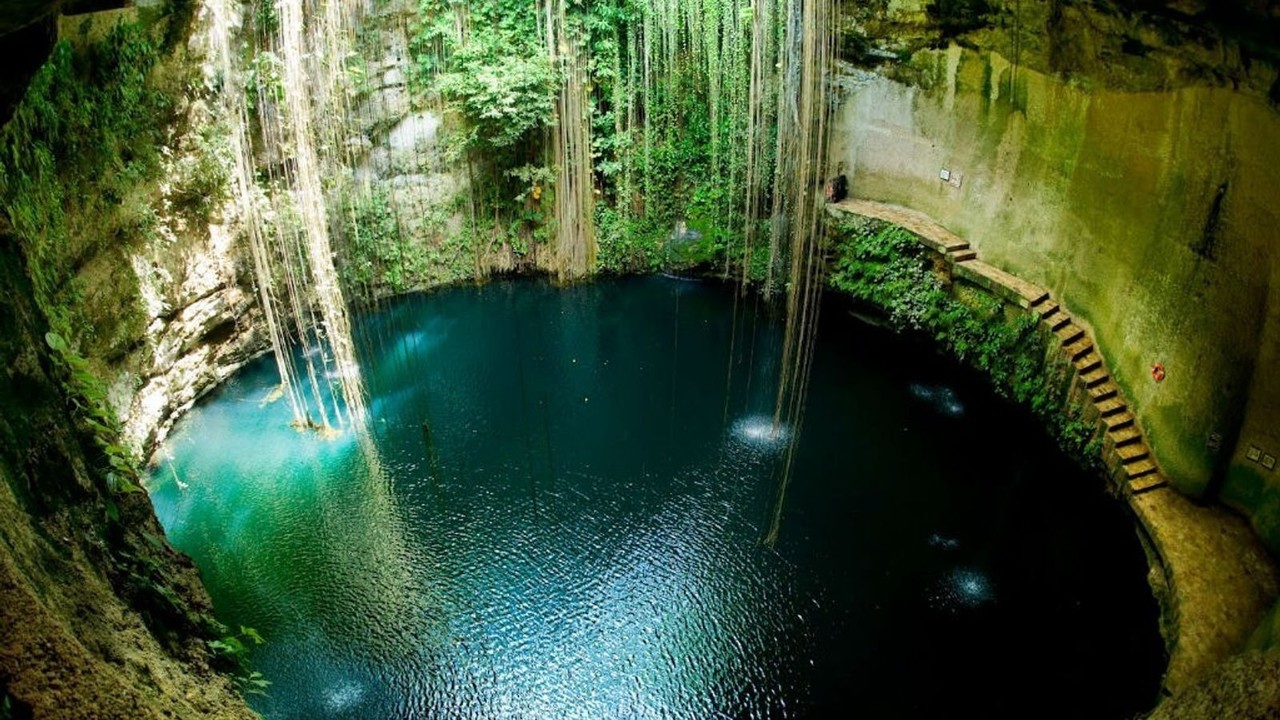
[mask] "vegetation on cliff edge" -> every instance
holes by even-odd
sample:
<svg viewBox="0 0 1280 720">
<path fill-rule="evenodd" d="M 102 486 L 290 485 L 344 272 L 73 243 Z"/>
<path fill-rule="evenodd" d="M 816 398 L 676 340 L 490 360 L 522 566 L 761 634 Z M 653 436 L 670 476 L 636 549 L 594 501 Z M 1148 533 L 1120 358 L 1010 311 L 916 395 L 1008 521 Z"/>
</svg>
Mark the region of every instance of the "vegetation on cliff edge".
<svg viewBox="0 0 1280 720">
<path fill-rule="evenodd" d="M 829 280 L 831 286 L 884 311 L 895 330 L 924 332 L 954 357 L 986 374 L 998 394 L 1030 409 L 1048 427 L 1064 451 L 1086 466 L 1097 466 L 1099 452 L 1094 424 L 1086 422 L 1081 404 L 1067 398 L 1067 376 L 1050 362 L 1050 345 L 1032 314 L 1007 310 L 1003 302 L 984 292 L 946 286 L 922 245 L 905 229 L 877 222 L 849 221 L 834 227 L 836 255 Z"/>
</svg>

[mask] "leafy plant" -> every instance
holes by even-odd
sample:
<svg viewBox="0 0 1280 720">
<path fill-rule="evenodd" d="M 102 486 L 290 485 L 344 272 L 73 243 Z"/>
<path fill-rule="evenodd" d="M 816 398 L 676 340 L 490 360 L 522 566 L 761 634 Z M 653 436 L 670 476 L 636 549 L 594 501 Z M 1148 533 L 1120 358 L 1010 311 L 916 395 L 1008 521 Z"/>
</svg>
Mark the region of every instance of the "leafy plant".
<svg viewBox="0 0 1280 720">
<path fill-rule="evenodd" d="M 168 173 L 172 179 L 169 197 L 177 205 L 191 211 L 201 220 L 208 220 L 210 214 L 225 198 L 234 161 L 227 138 L 230 130 L 222 123 L 211 123 L 201 128 L 195 140 L 195 147 L 181 157 L 168 168 Z M 154 213 L 149 213 L 148 217 L 154 221 Z"/>
<path fill-rule="evenodd" d="M 260 672 L 252 669 L 250 658 L 253 649 L 265 644 L 265 639 L 252 627 L 240 626 L 238 632 L 233 632 L 228 628 L 221 626 L 222 635 L 219 639 L 207 641 L 208 646 L 223 663 L 228 666 L 235 676 L 237 685 L 242 693 L 253 695 L 264 695 L 270 683 Z"/>
<path fill-rule="evenodd" d="M 554 121 L 554 102 L 559 79 L 539 38 L 539 20 L 534 3 L 497 0 L 461 3 L 444 0 L 421 0 L 420 11 L 424 21 L 416 39 L 419 80 L 429 91 L 439 93 L 466 119 L 472 143 L 486 150 L 505 150 L 533 133 Z"/>
<path fill-rule="evenodd" d="M 629 0 L 568 4 L 564 24 L 585 60 L 590 93 L 584 115 L 591 128 L 591 162 L 599 268 L 614 272 L 649 271 L 670 264 L 700 264 L 738 255 L 744 218 L 742 141 L 747 123 L 745 103 L 729 100 L 746 96 L 751 9 L 732 3 L 708 3 L 697 25 L 703 34 L 695 40 L 684 10 L 672 13 Z M 558 174 L 548 141 L 557 122 L 576 122 L 579 118 L 557 119 L 555 102 L 563 80 L 549 59 L 539 4 L 515 0 L 420 0 L 421 23 L 410 48 L 415 60 L 414 86 L 420 95 L 440 97 L 457 120 L 453 144 L 459 158 L 467 162 L 477 223 L 493 227 L 470 229 L 482 249 L 495 242 L 506 242 L 518 257 L 530 254 L 554 226 L 555 214 L 545 211 Z M 701 241 L 673 252 L 668 243 L 678 220 L 699 228 Z M 643 48 L 664 38 L 675 42 L 671 51 L 645 61 Z M 651 71 L 653 81 L 644 88 L 636 84 Z M 542 194 L 530 202 L 534 187 Z M 530 178 L 532 168 L 544 177 Z"/>
<path fill-rule="evenodd" d="M 61 380 L 78 421 L 90 431 L 107 464 L 103 474 L 108 490 L 113 493 L 141 492 L 138 468 L 128 449 L 118 443 L 121 433 L 120 423 L 108 401 L 105 387 L 91 371 L 88 361 L 72 350 L 65 339 L 57 333 L 50 331 L 44 337 L 60 366 Z"/>
<path fill-rule="evenodd" d="M 349 199 L 344 203 L 343 214 L 344 253 L 339 268 L 343 280 L 347 285 L 368 290 L 384 286 L 395 292 L 402 292 L 410 287 L 415 274 L 395 213 L 385 192 L 376 191 L 369 195 Z"/>
<path fill-rule="evenodd" d="M 68 338 L 78 338 L 73 309 L 78 299 L 72 272 L 84 257 L 145 227 L 150 209 L 144 183 L 159 175 L 159 152 L 172 108 L 168 96 L 147 81 L 160 56 L 158 44 L 137 24 L 119 24 L 100 41 L 80 50 L 60 41 L 32 80 L 26 94 L 0 133 L 0 208 L 23 246 L 37 302 L 54 331 Z"/>
</svg>

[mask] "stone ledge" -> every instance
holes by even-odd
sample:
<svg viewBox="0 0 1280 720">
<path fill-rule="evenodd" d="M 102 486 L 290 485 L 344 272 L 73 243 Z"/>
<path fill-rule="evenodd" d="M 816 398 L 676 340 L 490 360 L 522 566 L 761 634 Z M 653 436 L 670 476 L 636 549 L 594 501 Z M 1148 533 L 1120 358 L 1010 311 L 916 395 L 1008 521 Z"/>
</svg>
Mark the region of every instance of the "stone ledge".
<svg viewBox="0 0 1280 720">
<path fill-rule="evenodd" d="M 1192 685 L 1229 657 L 1241 651 L 1270 608 L 1279 589 L 1275 564 L 1247 523 L 1224 508 L 1198 506 L 1168 486 L 1128 494 L 1128 500 L 1161 560 L 1161 566 L 1173 600 L 1171 624 L 1176 634 L 1164 685 L 1174 696 Z"/>
</svg>

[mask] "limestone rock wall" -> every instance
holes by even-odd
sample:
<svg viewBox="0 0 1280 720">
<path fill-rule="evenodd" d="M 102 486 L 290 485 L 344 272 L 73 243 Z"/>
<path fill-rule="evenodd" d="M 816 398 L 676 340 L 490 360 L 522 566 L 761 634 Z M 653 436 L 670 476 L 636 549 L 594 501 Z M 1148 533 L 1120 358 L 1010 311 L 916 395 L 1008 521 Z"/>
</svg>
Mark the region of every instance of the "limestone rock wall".
<svg viewBox="0 0 1280 720">
<path fill-rule="evenodd" d="M 111 385 L 113 403 L 124 422 L 130 445 L 145 456 L 156 448 L 176 420 L 200 398 L 269 346 L 257 299 L 248 244 L 233 207 L 222 197 L 204 217 L 194 218 L 170 199 L 180 181 L 172 176 L 165 181 L 157 207 L 156 228 L 147 242 L 133 242 L 88 260 L 78 277 L 96 327 L 94 344 L 87 350 Z M 425 106 L 409 89 L 409 48 L 415 4 L 399 0 L 371 5 L 363 21 L 360 46 L 363 80 L 352 105 L 346 144 L 348 161 L 329 201 L 341 261 L 354 240 L 346 235 L 348 200 L 380 196 L 393 214 L 402 256 L 416 259 L 403 286 L 371 288 L 375 296 L 471 277 L 477 270 L 475 260 L 459 261 L 467 249 L 457 244 L 465 223 L 466 174 L 444 151 L 447 134 L 440 109 Z M 203 83 L 178 100 L 185 108 L 182 130 L 168 149 L 170 174 L 181 175 L 228 132 L 211 110 L 219 70 L 210 66 L 208 10 L 200 9 L 186 50 L 189 67 L 201 68 Z M 486 258 L 486 267 L 504 267 L 506 260 L 501 254 Z M 259 156 L 262 167 L 283 160 Z"/>
<path fill-rule="evenodd" d="M 107 371 L 113 376 L 112 392 L 129 440 L 136 450 L 147 452 L 163 439 L 174 422 L 201 397 L 266 348 L 269 341 L 263 330 L 253 286 L 242 261 L 243 250 L 225 226 L 211 225 L 169 247 L 150 248 L 129 257 L 129 266 L 138 277 L 139 296 L 119 298 L 120 303 L 138 303 L 147 317 L 143 334 L 133 345 L 134 350 L 119 358 Z"/>
<path fill-rule="evenodd" d="M 508 248 L 478 247 L 478 237 L 469 236 L 471 182 L 461 153 L 450 148 L 452 128 L 443 105 L 413 86 L 414 67 L 410 47 L 417 23 L 418 3 L 405 0 L 375 3 L 363 20 L 359 53 L 363 61 L 364 80 L 353 105 L 347 143 L 353 154 L 346 174 L 348 197 L 380 199 L 392 213 L 399 243 L 397 282 L 364 289 L 374 295 L 420 289 L 470 278 L 492 269 L 510 270 L 514 263 Z M 352 237 L 341 238 L 350 249 Z M 351 261 L 350 251 L 343 258 Z"/>
<path fill-rule="evenodd" d="M 915 54 L 908 67 L 886 73 L 912 79 L 901 83 L 882 74 L 846 68 L 831 157 L 850 175 L 852 195 L 920 209 L 972 242 L 987 261 L 1048 288 L 1091 327 L 1115 376 L 1133 405 L 1163 470 L 1181 490 L 1196 497 L 1218 496 L 1246 512 L 1271 548 L 1280 550 L 1280 475 L 1249 459 L 1251 447 L 1261 448 L 1259 458 L 1280 453 L 1280 387 L 1272 377 L 1280 347 L 1280 250 L 1275 241 L 1280 215 L 1280 116 L 1262 96 L 1219 87 L 1191 86 L 1156 92 L 1099 89 L 1011 64 L 999 54 L 953 47 Z M 1155 383 L 1150 368 L 1163 363 L 1167 379 Z"/>
</svg>

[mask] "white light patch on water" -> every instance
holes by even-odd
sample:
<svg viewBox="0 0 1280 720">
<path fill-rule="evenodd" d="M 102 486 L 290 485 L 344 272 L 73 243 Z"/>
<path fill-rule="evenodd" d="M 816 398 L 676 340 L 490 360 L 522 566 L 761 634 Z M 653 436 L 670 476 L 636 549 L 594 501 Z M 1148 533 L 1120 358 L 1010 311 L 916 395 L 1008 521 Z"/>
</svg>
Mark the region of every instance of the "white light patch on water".
<svg viewBox="0 0 1280 720">
<path fill-rule="evenodd" d="M 325 691 L 323 700 L 325 708 L 332 713 L 339 713 L 344 712 L 358 705 L 363 698 L 365 693 L 364 687 L 359 683 L 352 681 L 343 681 Z"/>
<path fill-rule="evenodd" d="M 956 418 L 962 417 L 965 413 L 965 408 L 952 388 L 941 386 L 932 386 L 913 382 L 909 389 L 913 397 L 930 405 L 939 413 L 947 417 Z"/>
<path fill-rule="evenodd" d="M 983 572 L 969 568 L 955 568 L 937 583 L 929 597 L 929 604 L 936 609 L 954 613 L 963 610 L 974 609 L 996 601 L 996 596 L 990 579 Z"/>
<path fill-rule="evenodd" d="M 932 547 L 948 551 L 958 549 L 960 544 L 958 540 L 944 535 L 940 533 L 934 533 L 929 537 L 928 544 Z"/>
<path fill-rule="evenodd" d="M 789 441 L 791 437 L 790 428 L 782 424 L 775 424 L 772 418 L 766 415 L 756 415 L 742 418 L 735 422 L 730 432 L 737 442 L 757 450 L 773 452 L 782 449 Z"/>
</svg>

